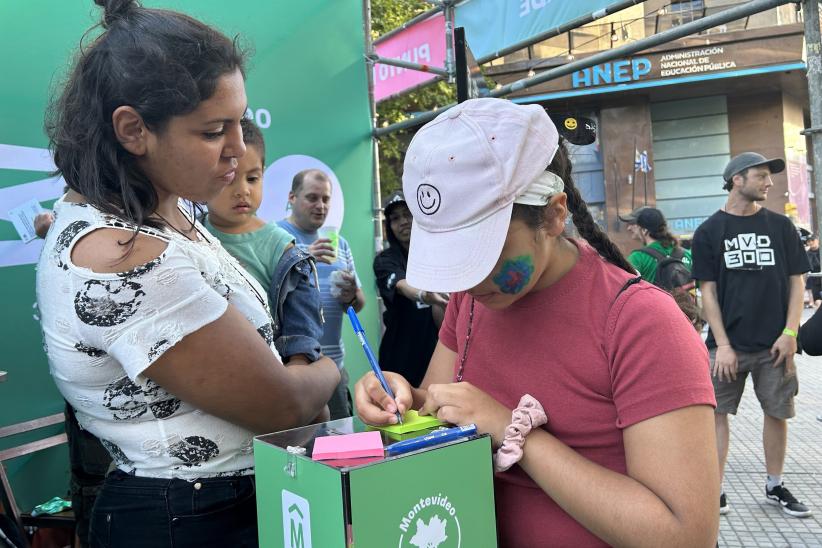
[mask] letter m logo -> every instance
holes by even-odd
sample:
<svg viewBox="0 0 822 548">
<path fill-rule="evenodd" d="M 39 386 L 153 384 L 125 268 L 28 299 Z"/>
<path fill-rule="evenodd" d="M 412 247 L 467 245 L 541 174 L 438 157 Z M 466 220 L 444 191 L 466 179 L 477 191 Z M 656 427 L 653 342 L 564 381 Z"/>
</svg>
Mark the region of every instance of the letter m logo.
<svg viewBox="0 0 822 548">
<path fill-rule="evenodd" d="M 291 516 L 290 523 L 290 548 L 305 548 L 303 536 L 303 526 L 302 522 L 303 516 L 296 504 L 289 507 L 289 515 Z"/>
<path fill-rule="evenodd" d="M 286 548 L 312 548 L 310 513 L 309 502 L 305 499 L 291 492 L 284 489 L 282 492 L 282 504 L 283 532 L 284 538 L 283 546 Z"/>
<path fill-rule="evenodd" d="M 725 251 L 729 251 L 738 250 L 740 247 L 739 242 L 737 238 L 734 238 L 729 240 L 725 238 L 724 243 Z"/>
</svg>

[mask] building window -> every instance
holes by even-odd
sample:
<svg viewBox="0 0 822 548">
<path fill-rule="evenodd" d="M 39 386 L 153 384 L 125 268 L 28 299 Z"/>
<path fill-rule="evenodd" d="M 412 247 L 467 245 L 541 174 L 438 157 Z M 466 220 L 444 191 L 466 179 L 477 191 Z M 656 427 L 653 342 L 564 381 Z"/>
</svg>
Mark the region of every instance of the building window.
<svg viewBox="0 0 822 548">
<path fill-rule="evenodd" d="M 684 0 L 676 1 L 671 2 L 669 9 L 671 16 L 671 26 L 678 26 L 704 17 L 705 11 L 704 0 Z"/>
<path fill-rule="evenodd" d="M 697 11 L 701 13 L 704 9 L 704 0 L 675 0 L 671 2 L 670 9 L 671 13 L 685 13 Z"/>
</svg>

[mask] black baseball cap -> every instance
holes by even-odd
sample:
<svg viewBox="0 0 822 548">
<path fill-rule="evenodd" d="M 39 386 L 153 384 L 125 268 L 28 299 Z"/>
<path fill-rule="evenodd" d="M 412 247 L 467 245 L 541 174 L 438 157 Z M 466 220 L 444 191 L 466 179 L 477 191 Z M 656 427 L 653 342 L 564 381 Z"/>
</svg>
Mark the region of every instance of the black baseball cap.
<svg viewBox="0 0 822 548">
<path fill-rule="evenodd" d="M 636 209 L 629 214 L 624 216 L 619 216 L 619 219 L 630 224 L 635 224 L 651 232 L 658 230 L 666 225 L 666 221 L 664 216 L 660 210 L 649 206 L 643 206 Z"/>
<path fill-rule="evenodd" d="M 391 209 L 396 205 L 400 204 L 407 205 L 402 191 L 395 191 L 385 198 L 382 203 L 382 208 L 385 216 L 387 217 Z"/>
<path fill-rule="evenodd" d="M 772 159 L 768 159 L 760 154 L 753 152 L 744 152 L 732 158 L 726 166 L 723 172 L 723 178 L 726 182 L 730 182 L 733 176 L 749 168 L 759 166 L 767 166 L 772 174 L 781 173 L 785 168 L 785 163 L 783 159 L 778 158 Z"/>
<path fill-rule="evenodd" d="M 802 227 L 797 227 L 797 231 L 799 235 L 800 239 L 803 243 L 807 243 L 809 241 L 818 239 L 818 235 Z"/>
</svg>

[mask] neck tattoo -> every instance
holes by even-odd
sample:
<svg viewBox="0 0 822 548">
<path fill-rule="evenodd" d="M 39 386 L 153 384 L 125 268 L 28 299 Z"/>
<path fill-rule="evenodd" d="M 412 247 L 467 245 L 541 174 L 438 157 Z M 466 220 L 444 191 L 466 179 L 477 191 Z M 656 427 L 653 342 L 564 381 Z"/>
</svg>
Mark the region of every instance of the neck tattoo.
<svg viewBox="0 0 822 548">
<path fill-rule="evenodd" d="M 500 270 L 493 278 L 493 282 L 498 286 L 503 293 L 512 294 L 518 294 L 528 285 L 534 272 L 534 266 L 533 261 L 530 255 L 523 255 L 505 261 Z"/>
</svg>

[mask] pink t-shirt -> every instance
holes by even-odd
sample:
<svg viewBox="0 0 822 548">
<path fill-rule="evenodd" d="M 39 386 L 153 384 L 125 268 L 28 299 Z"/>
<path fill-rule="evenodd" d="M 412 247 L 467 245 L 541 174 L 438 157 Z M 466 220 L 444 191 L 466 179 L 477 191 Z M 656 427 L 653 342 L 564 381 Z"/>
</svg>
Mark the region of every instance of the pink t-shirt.
<svg viewBox="0 0 822 548">
<path fill-rule="evenodd" d="M 545 429 L 584 457 L 616 472 L 626 473 L 622 429 L 649 418 L 690 405 L 701 404 L 715 405 L 706 346 L 669 295 L 645 281 L 631 286 L 614 301 L 616 295 L 631 275 L 601 258 L 586 242 L 578 239 L 579 260 L 569 273 L 549 288 L 527 295 L 506 309 L 493 311 L 476 302 L 470 345 L 464 370 L 464 378 L 512 409 L 527 392 L 542 403 L 550 419 Z M 542 546 L 606 546 L 603 542 L 574 521 L 516 465 L 494 479 L 500 547 L 531 548 Z M 471 297 L 464 293 L 452 295 L 440 333 L 440 341 L 457 354 L 457 365 L 464 349 Z"/>
</svg>

